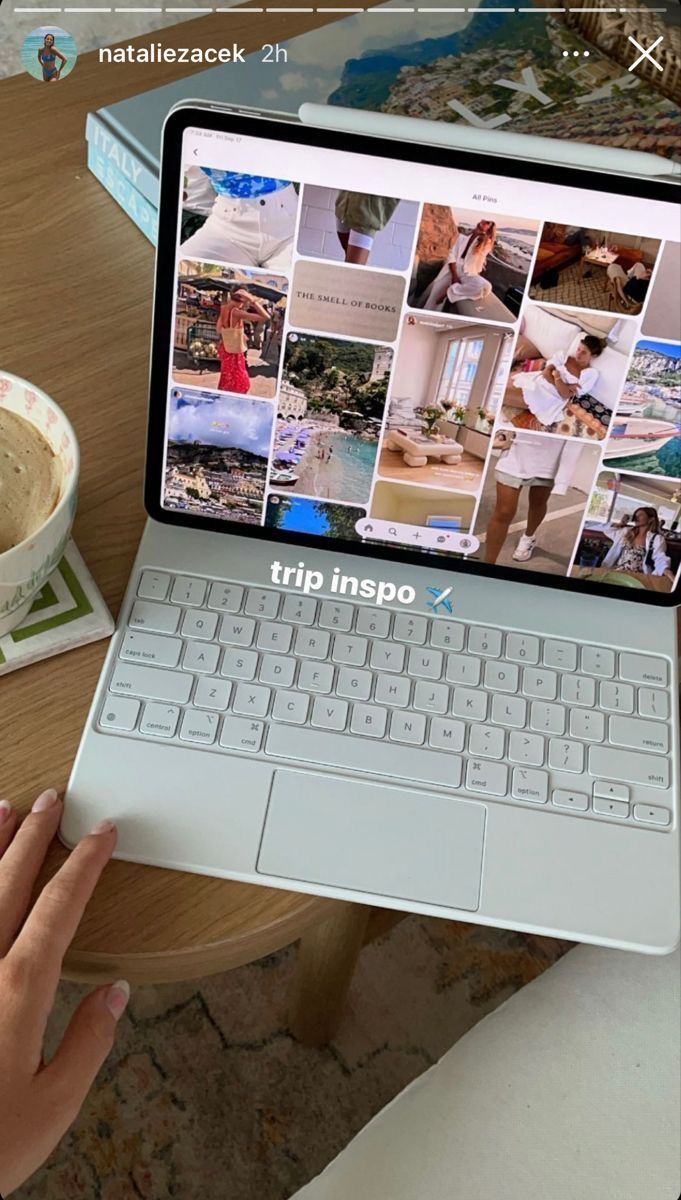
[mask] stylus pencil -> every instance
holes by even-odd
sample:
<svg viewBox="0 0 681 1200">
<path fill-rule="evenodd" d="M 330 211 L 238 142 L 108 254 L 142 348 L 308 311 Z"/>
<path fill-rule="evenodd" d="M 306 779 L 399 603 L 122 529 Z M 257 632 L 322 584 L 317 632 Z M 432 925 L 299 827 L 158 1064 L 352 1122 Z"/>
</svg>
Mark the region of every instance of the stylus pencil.
<svg viewBox="0 0 681 1200">
<path fill-rule="evenodd" d="M 454 124 L 338 106 L 304 103 L 299 110 L 300 121 L 305 124 L 340 131 L 395 139 L 405 142 L 420 142 L 541 162 L 559 164 L 623 175 L 644 175 L 650 177 L 681 179 L 681 164 L 662 157 L 644 152 L 496 130 L 476 128 L 460 123 Z"/>
</svg>

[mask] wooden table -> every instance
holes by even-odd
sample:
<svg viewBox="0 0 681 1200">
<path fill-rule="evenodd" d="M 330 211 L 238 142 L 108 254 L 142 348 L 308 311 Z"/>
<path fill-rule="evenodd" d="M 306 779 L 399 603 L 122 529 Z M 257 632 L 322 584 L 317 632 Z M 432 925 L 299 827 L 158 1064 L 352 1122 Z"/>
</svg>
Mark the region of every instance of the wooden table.
<svg viewBox="0 0 681 1200">
<path fill-rule="evenodd" d="M 26 74 L 0 81 L 0 128 L 2 132 L 2 218 L 0 230 L 3 305 L 0 326 L 0 365 L 50 392 L 75 424 L 82 451 L 81 498 L 74 536 L 111 610 L 117 612 L 143 526 L 142 488 L 149 342 L 154 258 L 152 248 L 86 168 L 85 121 L 88 111 L 191 72 L 179 65 L 99 65 L 93 52 L 80 58 L 73 74 L 56 88 L 41 88 Z M 377 912 L 369 924 L 370 909 L 320 898 L 113 861 L 88 908 L 64 965 L 67 978 L 89 981 L 126 977 L 134 984 L 179 980 L 227 970 L 273 952 L 303 935 L 298 1005 L 291 1024 L 302 1039 L 319 1042 L 330 1036 L 338 1017 L 361 943 L 400 917 Z M 25 812 L 44 786 L 64 788 L 106 649 L 101 642 L 22 670 L 0 680 L 0 791 Z M 328 15 L 269 13 L 267 18 L 217 14 L 136 39 L 138 45 L 160 40 L 167 46 L 218 46 L 235 40 L 249 51 L 337 19 Z M 55 844 L 46 863 L 45 879 L 63 862 L 65 851 Z"/>
</svg>

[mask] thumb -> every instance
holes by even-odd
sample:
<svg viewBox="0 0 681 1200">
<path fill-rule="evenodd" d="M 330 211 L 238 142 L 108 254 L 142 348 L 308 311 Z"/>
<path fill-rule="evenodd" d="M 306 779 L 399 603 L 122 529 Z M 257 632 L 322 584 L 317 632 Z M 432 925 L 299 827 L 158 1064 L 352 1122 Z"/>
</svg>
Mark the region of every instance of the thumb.
<svg viewBox="0 0 681 1200">
<path fill-rule="evenodd" d="M 43 1073 L 45 1083 L 56 1088 L 72 1110 L 71 1120 L 77 1114 L 113 1045 L 117 1023 L 127 1005 L 130 994 L 130 986 L 124 979 L 96 990 L 82 1001 L 73 1016 L 57 1051 Z"/>
</svg>

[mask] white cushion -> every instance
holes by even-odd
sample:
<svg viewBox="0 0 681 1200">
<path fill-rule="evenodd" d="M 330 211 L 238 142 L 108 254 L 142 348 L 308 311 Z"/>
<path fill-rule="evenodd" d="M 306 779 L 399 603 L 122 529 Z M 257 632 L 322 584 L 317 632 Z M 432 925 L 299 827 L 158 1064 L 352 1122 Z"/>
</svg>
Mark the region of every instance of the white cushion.
<svg viewBox="0 0 681 1200">
<path fill-rule="evenodd" d="M 570 320 L 570 314 L 566 313 L 564 318 L 560 318 L 536 305 L 527 306 L 525 317 L 524 336 L 539 349 L 543 357 L 548 358 L 558 350 L 563 349 L 571 353 L 584 335 L 577 323 Z M 622 385 L 627 362 L 626 355 L 607 345 L 600 355 L 592 363 L 599 373 L 599 378 L 592 390 L 594 397 L 610 409 L 614 408 Z"/>
<path fill-rule="evenodd" d="M 659 958 L 581 945 L 474 1027 L 436 1065 L 408 1087 L 361 1132 L 320 1177 L 296 1194 L 295 1200 L 548 1200 L 674 1200 L 680 1191 L 679 1002 L 679 954 Z"/>
</svg>

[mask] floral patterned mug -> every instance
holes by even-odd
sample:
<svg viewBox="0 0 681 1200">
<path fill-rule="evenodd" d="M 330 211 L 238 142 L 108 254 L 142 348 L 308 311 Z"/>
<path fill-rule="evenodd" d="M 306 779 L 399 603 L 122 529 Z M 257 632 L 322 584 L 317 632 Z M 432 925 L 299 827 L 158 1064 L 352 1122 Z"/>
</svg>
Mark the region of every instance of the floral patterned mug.
<svg viewBox="0 0 681 1200">
<path fill-rule="evenodd" d="M 0 370 L 0 406 L 19 415 L 38 429 L 60 461 L 62 478 L 58 502 L 46 521 L 20 543 L 0 554 L 0 636 L 7 634 L 22 621 L 28 612 L 36 594 L 42 587 L 60 560 L 69 538 L 77 504 L 79 465 L 79 449 L 73 428 L 63 412 L 44 392 L 21 378 Z"/>
</svg>

